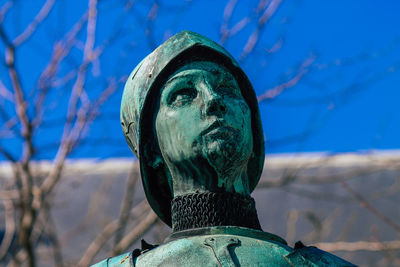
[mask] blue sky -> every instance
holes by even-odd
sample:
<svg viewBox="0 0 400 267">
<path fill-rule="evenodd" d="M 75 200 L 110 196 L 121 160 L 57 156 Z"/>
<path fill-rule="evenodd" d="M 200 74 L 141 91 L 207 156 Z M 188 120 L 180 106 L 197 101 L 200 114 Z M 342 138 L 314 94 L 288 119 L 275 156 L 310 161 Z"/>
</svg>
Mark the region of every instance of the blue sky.
<svg viewBox="0 0 400 267">
<path fill-rule="evenodd" d="M 293 78 L 306 58 L 315 58 L 309 70 L 295 86 L 288 89 L 274 99 L 260 102 L 267 154 L 305 152 L 356 152 L 379 149 L 400 149 L 400 124 L 399 93 L 400 41 L 400 1 L 344 1 L 294 1 L 284 1 L 266 26 L 253 52 L 240 63 L 252 82 L 258 95 Z M 95 98 L 104 82 L 109 76 L 128 74 L 140 60 L 168 37 L 182 30 L 191 30 L 218 41 L 226 1 L 160 1 L 156 20 L 150 24 L 146 22 L 149 12 L 154 5 L 153 1 L 135 1 L 131 10 L 127 13 L 119 5 L 127 1 L 104 1 L 99 2 L 96 45 L 100 45 L 118 26 L 123 30 L 117 41 L 104 52 L 98 66 L 92 66 L 89 72 L 98 74 L 90 75 L 85 85 L 90 98 Z M 27 94 L 35 90 L 37 80 L 49 59 L 53 41 L 61 36 L 83 13 L 87 7 L 84 1 L 57 1 L 48 18 L 27 43 L 20 47 L 16 65 L 22 74 L 22 83 Z M 117 90 L 103 106 L 98 120 L 92 124 L 87 134 L 87 139 L 71 154 L 71 158 L 91 158 L 128 157 L 132 155 L 123 137 L 119 122 L 119 106 L 123 88 L 121 83 Z M 37 150 L 36 159 L 52 159 L 62 130 L 60 121 L 65 117 L 66 103 L 72 84 L 68 83 L 63 87 L 53 91 L 45 104 L 52 107 L 47 110 L 44 122 L 34 139 Z M 5 18 L 3 28 L 9 36 L 15 36 L 25 27 L 40 8 L 42 1 L 16 1 L 15 5 Z M 253 19 L 237 34 L 227 40 L 224 45 L 238 60 L 249 35 L 255 30 L 257 20 Z M 231 27 L 249 14 L 253 17 L 258 1 L 239 1 L 227 26 Z M 18 138 L 10 136 L 0 138 L 0 144 L 20 156 L 21 144 Z M 60 75 L 81 58 L 81 51 L 78 44 L 60 71 Z M 0 66 L 0 78 L 6 86 L 10 86 L 6 67 Z M 13 105 L 2 99 L 0 107 L 13 115 Z M 282 47 L 275 53 L 267 53 L 278 43 Z M 152 30 L 151 39 L 146 34 L 146 28 Z M 4 45 L 0 44 L 1 55 L 4 55 Z"/>
</svg>

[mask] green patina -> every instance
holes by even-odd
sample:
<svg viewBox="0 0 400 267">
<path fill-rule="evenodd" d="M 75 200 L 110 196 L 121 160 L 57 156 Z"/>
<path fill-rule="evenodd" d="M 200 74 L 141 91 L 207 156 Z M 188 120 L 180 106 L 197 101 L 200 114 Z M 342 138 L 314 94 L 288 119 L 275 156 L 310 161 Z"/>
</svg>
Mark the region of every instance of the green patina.
<svg viewBox="0 0 400 267">
<path fill-rule="evenodd" d="M 162 88 L 155 123 L 157 136 L 162 156 L 171 174 L 173 189 L 173 197 L 197 191 L 201 192 L 223 190 L 249 195 L 250 191 L 247 181 L 247 165 L 252 153 L 253 142 L 249 107 L 243 97 L 235 78 L 224 67 L 211 62 L 197 61 L 185 65 L 172 74 Z"/>
<path fill-rule="evenodd" d="M 130 75 L 125 86 L 121 106 L 121 122 L 124 134 L 128 144 L 139 160 L 143 185 L 149 203 L 158 216 L 171 227 L 171 201 L 174 196 L 174 189 L 178 190 L 177 195 L 185 191 L 206 190 L 207 183 L 213 183 L 213 187 L 229 187 L 228 190 L 236 190 L 240 193 L 249 194 L 255 189 L 261 174 L 265 155 L 263 134 L 256 95 L 247 77 L 237 63 L 225 49 L 204 36 L 188 31 L 184 31 L 170 38 L 140 62 Z M 174 128 L 156 130 L 156 117 L 161 120 L 167 105 L 163 103 L 164 89 L 170 85 L 169 81 L 174 75 L 182 76 L 180 84 L 189 83 L 195 85 L 196 97 L 190 105 L 185 105 L 179 108 L 190 112 L 180 112 L 180 118 L 176 119 L 174 140 L 169 149 L 160 149 L 159 141 L 166 140 L 160 135 L 171 135 L 168 131 Z M 178 138 L 189 138 L 195 136 L 198 146 L 220 148 L 221 155 L 205 152 L 203 157 L 197 155 L 196 164 L 192 164 L 194 157 L 183 157 L 196 151 L 188 145 L 181 153 L 178 166 L 173 166 L 163 155 L 178 153 Z M 234 129 L 235 137 L 222 139 L 222 132 L 213 136 L 218 140 L 204 144 L 201 139 L 201 131 L 206 129 L 215 120 L 228 124 L 241 122 L 243 115 L 249 116 L 242 127 Z M 219 113 L 212 118 L 199 117 L 193 113 L 204 113 L 210 97 L 214 100 L 219 97 L 230 112 L 221 119 Z M 228 146 L 235 141 L 235 146 L 247 144 L 251 148 L 250 158 L 243 161 L 242 158 L 249 155 L 235 155 L 241 162 L 230 161 Z M 194 174 L 193 180 L 182 183 L 176 179 L 181 174 L 187 176 Z M 232 113 L 232 104 L 240 110 Z M 206 88 L 217 84 L 222 88 Z M 247 105 L 250 115 L 244 114 Z M 190 95 L 181 95 L 180 98 L 188 98 Z M 210 79 L 217 72 L 221 73 Z M 173 172 L 178 167 L 180 171 Z M 175 104 L 176 113 L 178 108 Z M 213 138 L 211 133 L 208 137 Z M 225 168 L 233 163 L 231 167 Z"/>
<path fill-rule="evenodd" d="M 141 255 L 135 257 L 130 253 L 107 259 L 93 266 L 95 267 L 112 266 L 118 267 L 129 266 L 217 266 L 227 267 L 248 266 L 269 266 L 273 267 L 284 266 L 294 266 L 315 267 L 322 266 L 326 267 L 331 266 L 356 266 L 329 253 L 320 250 L 314 247 L 303 247 L 294 249 L 288 246 L 283 239 L 275 235 L 261 231 L 246 228 L 236 227 L 224 226 L 222 227 L 213 227 L 201 229 L 188 230 L 172 234 L 163 245 L 148 251 L 143 251 Z"/>
<path fill-rule="evenodd" d="M 254 204 L 243 207 L 242 203 L 250 203 L 249 196 L 257 184 L 262 171 L 264 160 L 264 141 L 257 101 L 254 91 L 247 77 L 229 53 L 216 43 L 196 33 L 185 31 L 172 37 L 150 54 L 133 70 L 125 86 L 121 107 L 121 123 L 126 140 L 140 162 L 142 180 L 146 196 L 152 208 L 163 221 L 171 226 L 171 202 L 178 203 L 175 199 L 203 201 L 205 196 L 211 196 L 205 200 L 209 205 L 199 202 L 178 207 L 174 213 L 175 221 L 189 205 L 190 216 L 203 217 L 234 214 L 240 219 L 230 221 L 226 224 L 211 224 L 222 220 L 205 220 L 207 226 L 199 228 L 189 227 L 174 232 L 158 247 L 149 246 L 117 257 L 107 259 L 94 266 L 280 266 L 355 266 L 335 256 L 312 247 L 299 246 L 295 248 L 290 248 L 282 238 L 259 230 Z M 240 216 L 241 210 L 245 211 L 254 210 L 254 226 L 239 227 L 243 220 Z M 226 212 L 222 209 L 214 209 L 215 214 L 206 213 L 217 204 L 233 208 L 231 200 L 240 203 L 237 207 L 239 214 Z M 233 197 L 223 202 L 216 196 Z M 194 195 L 200 198 L 188 198 Z M 192 211 L 199 210 L 200 215 Z"/>
</svg>

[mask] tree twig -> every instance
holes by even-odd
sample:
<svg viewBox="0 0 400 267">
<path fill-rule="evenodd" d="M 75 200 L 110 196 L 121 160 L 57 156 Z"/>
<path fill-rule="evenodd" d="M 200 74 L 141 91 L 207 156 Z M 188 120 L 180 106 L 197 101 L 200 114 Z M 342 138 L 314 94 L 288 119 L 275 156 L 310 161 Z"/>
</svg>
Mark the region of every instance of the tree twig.
<svg viewBox="0 0 400 267">
<path fill-rule="evenodd" d="M 131 231 L 126 235 L 124 237 L 115 247 L 116 252 L 117 251 L 122 251 L 130 246 L 148 230 L 150 229 L 150 227 L 156 223 L 158 218 L 156 214 L 151 210 L 150 211 L 144 219 Z"/>
<path fill-rule="evenodd" d="M 305 60 L 304 61 L 300 67 L 297 74 L 292 78 L 289 80 L 270 89 L 261 95 L 257 97 L 258 102 L 261 102 L 267 100 L 273 99 L 284 92 L 284 91 L 297 85 L 302 78 L 309 70 L 310 65 L 314 62 L 316 57 L 312 54 L 310 57 Z"/>
<path fill-rule="evenodd" d="M 400 250 L 400 243 L 399 239 L 394 241 L 389 241 L 379 242 L 367 241 L 345 242 L 323 242 L 312 244 L 320 249 L 332 252 L 337 251 L 346 251 L 350 252 L 359 251 L 371 251 L 394 250 Z"/>
<path fill-rule="evenodd" d="M 53 6 L 55 2 L 55 0 L 47 0 L 44 4 L 39 12 L 35 17 L 33 21 L 26 27 L 24 31 L 13 40 L 13 44 L 16 46 L 20 45 L 31 37 L 31 36 L 35 31 L 39 24 L 47 17 Z"/>
<path fill-rule="evenodd" d="M 358 193 L 352 188 L 344 181 L 341 182 L 342 187 L 348 191 L 354 198 L 358 200 L 361 206 L 365 208 L 371 212 L 383 221 L 394 229 L 400 234 L 400 225 L 399 225 L 391 219 L 382 213 L 366 201 L 364 197 Z"/>
<path fill-rule="evenodd" d="M 83 267 L 88 266 L 93 259 L 104 245 L 111 236 L 119 229 L 120 225 L 118 219 L 116 219 L 106 225 L 101 233 L 97 235 L 93 242 L 89 245 L 87 249 L 78 263 L 77 266 Z M 143 201 L 130 211 L 133 216 L 136 216 L 146 211 L 150 210 L 147 201 Z M 147 229 L 138 228 L 142 223 L 142 221 L 139 225 L 134 228 L 134 232 L 137 229 L 141 230 L 140 235 Z M 121 247 L 116 247 L 119 249 Z"/>
<path fill-rule="evenodd" d="M 119 227 L 115 234 L 114 245 L 115 246 L 120 242 L 124 234 L 127 222 L 128 222 L 131 208 L 133 203 L 133 195 L 136 183 L 138 179 L 139 175 L 138 170 L 138 165 L 136 161 L 132 165 L 132 167 L 125 186 L 125 191 L 120 210 L 119 220 Z M 121 251 L 117 251 L 113 248 L 113 255 L 117 255 L 121 253 Z"/>
<path fill-rule="evenodd" d="M 16 232 L 15 217 L 15 210 L 13 204 L 11 200 L 3 200 L 3 204 L 5 209 L 5 232 L 1 242 L 0 249 L 0 262 L 7 253 Z"/>
</svg>

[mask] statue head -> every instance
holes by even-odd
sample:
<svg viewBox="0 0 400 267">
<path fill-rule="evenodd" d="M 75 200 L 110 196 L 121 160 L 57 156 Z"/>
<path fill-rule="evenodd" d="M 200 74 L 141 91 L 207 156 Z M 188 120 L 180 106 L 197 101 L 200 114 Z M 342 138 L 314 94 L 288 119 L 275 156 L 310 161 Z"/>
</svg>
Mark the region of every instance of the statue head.
<svg viewBox="0 0 400 267">
<path fill-rule="evenodd" d="M 250 194 L 247 173 L 247 165 L 253 151 L 253 141 L 251 123 L 250 109 L 243 97 L 236 79 L 225 67 L 214 62 L 206 61 L 194 61 L 186 64 L 170 75 L 160 90 L 155 113 L 155 131 L 163 160 L 170 171 L 173 197 L 193 192 L 222 191 L 236 192 L 243 194 Z"/>
<path fill-rule="evenodd" d="M 225 191 L 248 195 L 253 191 L 261 175 L 264 159 L 264 143 L 257 101 L 254 91 L 247 77 L 232 57 L 220 46 L 208 39 L 196 33 L 185 31 L 170 38 L 142 61 L 133 71 L 126 82 L 121 105 L 121 122 L 125 137 L 130 147 L 140 161 L 142 180 L 147 198 L 152 208 L 164 222 L 171 226 L 171 209 L 170 204 L 173 197 L 195 192 L 212 192 Z"/>
</svg>

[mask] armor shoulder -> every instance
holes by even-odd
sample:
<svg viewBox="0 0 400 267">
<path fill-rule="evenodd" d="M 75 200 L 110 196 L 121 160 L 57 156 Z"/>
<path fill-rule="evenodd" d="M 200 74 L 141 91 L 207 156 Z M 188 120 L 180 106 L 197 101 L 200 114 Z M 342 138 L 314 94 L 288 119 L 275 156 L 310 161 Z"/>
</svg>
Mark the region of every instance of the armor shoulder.
<svg viewBox="0 0 400 267">
<path fill-rule="evenodd" d="M 332 266 L 351 267 L 355 265 L 340 258 L 334 255 L 319 249 L 313 246 L 304 246 L 296 249 L 292 252 L 284 257 L 288 263 L 294 266 Z"/>
<path fill-rule="evenodd" d="M 146 241 L 142 239 L 141 242 L 141 249 L 136 249 L 131 252 L 126 253 L 115 257 L 111 257 L 104 260 L 91 266 L 92 267 L 106 267 L 108 266 L 113 267 L 131 267 L 135 266 L 135 262 L 137 257 L 157 247 L 159 245 L 155 245 L 147 243 Z"/>
<path fill-rule="evenodd" d="M 133 262 L 132 257 L 132 253 L 130 252 L 114 257 L 111 257 L 106 259 L 91 266 L 92 267 L 109 267 L 107 266 L 114 267 L 130 267 L 135 266 L 131 263 Z"/>
</svg>

